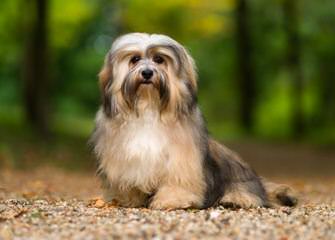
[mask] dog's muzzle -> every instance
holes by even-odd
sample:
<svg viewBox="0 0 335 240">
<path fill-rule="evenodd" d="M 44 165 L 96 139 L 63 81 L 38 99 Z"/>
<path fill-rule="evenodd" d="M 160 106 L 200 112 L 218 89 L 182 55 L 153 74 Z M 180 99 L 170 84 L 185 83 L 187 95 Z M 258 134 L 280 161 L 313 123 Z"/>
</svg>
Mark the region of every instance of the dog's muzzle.
<svg viewBox="0 0 335 240">
<path fill-rule="evenodd" d="M 161 104 L 161 110 L 166 107 L 170 97 L 170 93 L 169 88 L 167 76 L 165 73 L 155 71 L 146 67 L 135 75 L 134 73 L 130 73 L 126 76 L 125 80 L 122 85 L 121 89 L 123 97 L 127 104 L 130 109 L 134 109 L 136 104 L 136 100 L 138 97 L 137 91 L 140 85 L 144 84 L 146 85 L 150 84 L 158 91 Z"/>
</svg>

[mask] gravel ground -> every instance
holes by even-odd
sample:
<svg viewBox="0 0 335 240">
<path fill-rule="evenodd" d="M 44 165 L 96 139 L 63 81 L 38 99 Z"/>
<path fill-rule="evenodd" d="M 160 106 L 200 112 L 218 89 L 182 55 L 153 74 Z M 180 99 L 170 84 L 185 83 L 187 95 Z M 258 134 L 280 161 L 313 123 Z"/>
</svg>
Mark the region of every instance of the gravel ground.
<svg viewBox="0 0 335 240">
<path fill-rule="evenodd" d="M 335 239 L 335 178 L 319 179 L 291 179 L 284 181 L 295 187 L 301 196 L 301 202 L 297 208 L 282 207 L 274 209 L 261 208 L 246 210 L 233 210 L 220 207 L 203 210 L 197 210 L 157 211 L 145 209 L 128 209 L 106 204 L 99 198 L 99 185 L 93 174 L 74 173 L 48 168 L 44 168 L 28 172 L 6 171 L 0 170 L 0 239 L 108 239 L 127 239 L 131 238 L 142 239 L 152 238 L 159 239 L 284 239 Z"/>
</svg>

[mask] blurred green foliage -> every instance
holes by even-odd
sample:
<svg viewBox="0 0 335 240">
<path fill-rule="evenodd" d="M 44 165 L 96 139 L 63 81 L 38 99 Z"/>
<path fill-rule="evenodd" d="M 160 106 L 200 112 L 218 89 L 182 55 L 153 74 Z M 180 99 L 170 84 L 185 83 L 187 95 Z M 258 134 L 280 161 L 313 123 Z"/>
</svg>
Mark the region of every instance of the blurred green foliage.
<svg viewBox="0 0 335 240">
<path fill-rule="evenodd" d="M 51 103 L 50 110 L 53 131 L 87 138 L 93 127 L 94 114 L 99 105 L 99 90 L 97 84 L 97 75 L 112 41 L 120 34 L 133 31 L 163 33 L 171 36 L 186 46 L 195 58 L 199 73 L 199 102 L 209 124 L 209 128 L 213 135 L 221 139 L 243 137 L 244 133 L 238 120 L 240 91 L 237 86 L 236 75 L 236 30 L 235 17 L 237 0 L 166 0 L 162 1 L 132 0 L 49 0 L 48 36 L 50 49 L 50 65 L 48 73 L 51 79 Z M 252 40 L 252 63 L 255 71 L 257 95 L 252 136 L 260 137 L 289 139 L 292 135 L 292 127 L 290 121 L 292 110 L 292 78 L 285 63 L 287 39 L 284 25 L 283 0 L 249 0 L 249 23 Z M 299 34 L 301 38 L 303 82 L 303 106 L 304 120 L 307 126 L 304 138 L 316 141 L 335 142 L 335 107 L 334 98 L 322 101 L 324 93 L 332 90 L 324 86 L 325 79 L 335 82 L 335 74 L 331 74 L 335 65 L 335 0 L 301 0 L 299 6 Z M 0 125 L 4 128 L 10 127 L 15 128 L 26 126 L 23 105 L 21 72 L 24 38 L 25 20 L 29 14 L 23 0 L 2 0 L 0 4 Z"/>
</svg>

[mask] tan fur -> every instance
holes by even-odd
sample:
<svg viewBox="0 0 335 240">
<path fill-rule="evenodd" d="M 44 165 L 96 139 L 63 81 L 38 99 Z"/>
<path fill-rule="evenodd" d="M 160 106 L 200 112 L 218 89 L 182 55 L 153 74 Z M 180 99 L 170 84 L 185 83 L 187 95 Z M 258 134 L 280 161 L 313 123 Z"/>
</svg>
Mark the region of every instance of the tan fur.
<svg viewBox="0 0 335 240">
<path fill-rule="evenodd" d="M 155 209 L 184 209 L 194 207 L 192 208 L 197 208 L 201 207 L 202 200 L 203 199 L 199 198 L 199 194 L 197 194 L 186 188 L 179 187 L 179 185 L 173 184 L 171 185 L 165 185 L 161 187 L 155 195 L 149 206 L 150 208 Z"/>
<path fill-rule="evenodd" d="M 104 190 L 104 199 L 108 202 L 110 202 L 115 201 L 118 205 L 126 207 L 145 207 L 148 199 L 148 195 L 136 188 L 125 189 L 121 189 L 117 187 L 110 187 L 105 189 Z"/>
<path fill-rule="evenodd" d="M 185 48 L 174 40 L 164 35 L 132 33 L 121 37 L 114 42 L 110 51 L 106 56 L 104 65 L 99 74 L 99 82 L 102 94 L 103 104 L 96 117 L 96 128 L 91 138 L 98 160 L 98 171 L 103 181 L 104 195 L 107 201 L 115 200 L 119 205 L 127 207 L 141 207 L 146 206 L 157 209 L 201 208 L 211 206 L 216 203 L 231 204 L 246 208 L 260 206 L 268 206 L 268 198 L 263 185 L 268 189 L 271 201 L 281 203 L 291 199 L 287 188 L 260 180 L 253 170 L 234 153 L 209 137 L 200 111 L 196 104 L 197 78 L 194 61 Z M 143 69 L 151 69 L 153 74 L 149 83 L 144 83 Z M 156 55 L 162 58 L 162 62 L 154 61 Z"/>
<path fill-rule="evenodd" d="M 109 54 L 108 54 L 105 59 L 105 62 L 100 72 L 99 73 L 99 82 L 100 88 L 102 92 L 105 91 L 106 87 L 106 86 L 112 75 L 112 70 L 109 64 L 110 58 Z"/>
<path fill-rule="evenodd" d="M 220 203 L 224 206 L 240 207 L 245 208 L 250 208 L 255 207 L 262 206 L 262 201 L 258 196 L 254 194 L 250 194 L 247 190 L 243 184 L 235 183 L 237 184 L 232 184 L 231 188 L 227 190 L 227 191 L 223 197 L 221 198 Z"/>
<path fill-rule="evenodd" d="M 106 58 L 105 64 L 99 75 L 101 88 L 104 89 L 104 93 L 111 93 L 121 114 L 112 120 L 105 117 L 102 111 L 98 113 L 96 123 L 103 129 L 96 145 L 96 152 L 101 160 L 99 168 L 103 169 L 107 176 L 107 181 L 111 183 L 112 187 L 106 189 L 106 192 L 114 192 L 111 195 L 122 203 L 128 206 L 128 197 L 122 195 L 128 195 L 136 190 L 150 195 L 158 187 L 162 180 L 167 174 L 166 170 L 168 157 L 167 147 L 169 140 L 167 137 L 160 138 L 160 136 L 166 136 L 166 129 L 160 122 L 160 115 L 157 114 L 157 96 L 155 96 L 155 91 L 149 90 L 153 86 L 141 86 L 137 93 L 141 96 L 137 103 L 137 109 L 136 114 L 129 109 L 121 94 L 121 87 L 125 76 L 131 67 L 128 63 L 130 57 L 130 53 L 143 55 L 143 48 L 127 45 L 109 54 Z M 108 80 L 113 79 L 113 84 L 106 88 Z M 142 199 L 142 194 L 139 194 L 139 198 Z M 150 140 L 149 144 L 144 142 Z M 142 117 L 137 116 L 140 113 Z"/>
<path fill-rule="evenodd" d="M 288 198 L 291 203 L 288 205 L 294 206 L 298 204 L 298 194 L 295 190 L 288 186 L 284 184 L 280 184 L 268 181 L 269 180 L 263 179 L 262 180 L 264 186 L 267 191 L 269 200 L 273 207 L 274 206 L 279 206 L 283 205 L 283 202 Z"/>
<path fill-rule="evenodd" d="M 103 134 L 99 140 L 96 151 L 101 154 L 101 166 L 108 175 L 108 181 L 118 186 L 119 191 L 114 192 L 114 198 L 121 202 L 124 197 L 121 193 L 126 194 L 135 187 L 144 193 L 149 194 L 153 193 L 159 187 L 178 186 L 193 195 L 192 206 L 199 206 L 202 199 L 204 188 L 202 173 L 201 159 L 199 159 L 199 154 L 193 143 L 194 138 L 190 129 L 186 128 L 175 122 L 169 123 L 174 126 L 163 125 L 159 120 L 159 116 L 149 112 L 145 112 L 146 119 L 134 117 L 130 118 L 127 122 L 121 121 L 116 121 L 110 122 L 102 116 L 104 114 L 98 114 L 97 123 L 105 125 Z M 162 192 L 155 200 L 156 204 L 160 201 L 165 202 Z M 150 145 L 146 149 L 146 143 Z M 164 207 L 163 202 L 159 206 Z M 180 202 L 181 207 L 185 204 Z M 152 142 L 147 143 L 151 138 Z"/>
</svg>

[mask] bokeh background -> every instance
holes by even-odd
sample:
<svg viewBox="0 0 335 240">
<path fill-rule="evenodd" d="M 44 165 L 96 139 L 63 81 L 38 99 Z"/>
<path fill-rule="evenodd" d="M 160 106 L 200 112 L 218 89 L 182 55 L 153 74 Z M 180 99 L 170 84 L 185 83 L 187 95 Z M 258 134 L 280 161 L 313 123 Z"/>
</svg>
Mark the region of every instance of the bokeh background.
<svg viewBox="0 0 335 240">
<path fill-rule="evenodd" d="M 0 7 L 0 167 L 26 169 L 45 164 L 73 170 L 93 170 L 94 162 L 86 143 L 93 128 L 93 119 L 100 102 L 97 75 L 112 41 L 120 34 L 134 31 L 167 34 L 186 46 L 196 60 L 199 74 L 199 103 L 206 117 L 211 134 L 237 151 L 261 173 L 267 175 L 334 175 L 335 167 L 335 0 L 168 0 L 160 1 L 138 0 L 1 0 Z"/>
</svg>

